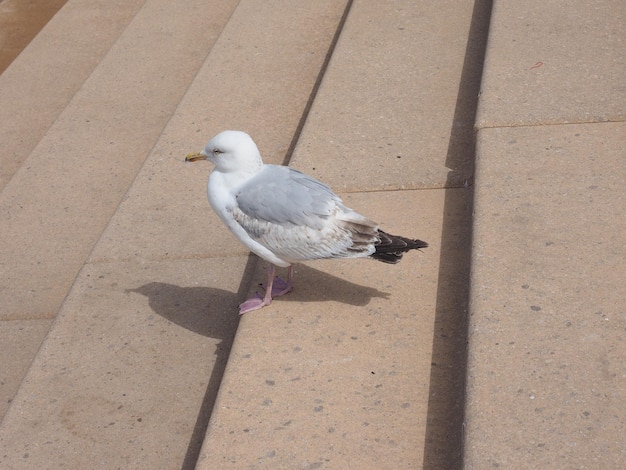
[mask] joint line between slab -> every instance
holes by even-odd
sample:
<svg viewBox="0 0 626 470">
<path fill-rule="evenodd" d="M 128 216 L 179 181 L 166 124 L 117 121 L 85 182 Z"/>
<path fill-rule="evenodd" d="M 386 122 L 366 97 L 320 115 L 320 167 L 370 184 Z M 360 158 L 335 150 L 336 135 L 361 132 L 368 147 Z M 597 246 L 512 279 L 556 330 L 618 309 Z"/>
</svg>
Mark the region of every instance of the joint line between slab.
<svg viewBox="0 0 626 470">
<path fill-rule="evenodd" d="M 549 126 L 583 125 L 594 124 L 606 124 L 619 123 L 626 122 L 626 119 L 617 119 L 615 120 L 593 121 L 580 121 L 558 122 L 549 122 L 521 124 L 507 124 L 479 126 L 474 126 L 475 132 L 487 129 L 510 128 L 527 128 Z"/>
</svg>

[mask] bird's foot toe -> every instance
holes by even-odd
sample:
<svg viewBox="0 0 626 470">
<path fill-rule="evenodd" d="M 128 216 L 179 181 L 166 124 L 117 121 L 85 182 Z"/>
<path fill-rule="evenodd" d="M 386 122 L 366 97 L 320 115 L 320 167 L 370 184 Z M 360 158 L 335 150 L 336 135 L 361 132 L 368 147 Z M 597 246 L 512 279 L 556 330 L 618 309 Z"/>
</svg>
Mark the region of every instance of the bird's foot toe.
<svg viewBox="0 0 626 470">
<path fill-rule="evenodd" d="M 260 309 L 265 306 L 269 304 L 265 302 L 263 295 L 262 297 L 258 292 L 253 297 L 247 300 L 239 305 L 239 314 L 242 315 L 249 312 Z"/>
</svg>

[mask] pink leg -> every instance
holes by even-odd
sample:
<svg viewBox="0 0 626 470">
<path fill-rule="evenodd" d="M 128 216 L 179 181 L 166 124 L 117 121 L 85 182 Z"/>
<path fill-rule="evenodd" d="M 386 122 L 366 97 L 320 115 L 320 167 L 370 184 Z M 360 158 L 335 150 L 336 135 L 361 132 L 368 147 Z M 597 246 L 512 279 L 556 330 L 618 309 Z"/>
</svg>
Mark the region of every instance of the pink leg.
<svg viewBox="0 0 626 470">
<path fill-rule="evenodd" d="M 281 296 L 289 292 L 293 289 L 293 264 L 288 269 L 288 278 L 287 283 L 279 277 L 275 277 L 272 287 L 272 297 L 276 297 Z"/>
<path fill-rule="evenodd" d="M 260 309 L 265 306 L 270 305 L 273 297 L 280 296 L 285 294 L 292 290 L 293 276 L 293 266 L 290 266 L 288 270 L 288 281 L 286 282 L 283 280 L 275 277 L 276 271 L 275 266 L 270 264 L 268 271 L 268 276 L 267 283 L 265 286 L 265 295 L 261 297 L 261 294 L 257 293 L 251 298 L 239 305 L 239 311 L 240 315 L 256 310 Z"/>
</svg>

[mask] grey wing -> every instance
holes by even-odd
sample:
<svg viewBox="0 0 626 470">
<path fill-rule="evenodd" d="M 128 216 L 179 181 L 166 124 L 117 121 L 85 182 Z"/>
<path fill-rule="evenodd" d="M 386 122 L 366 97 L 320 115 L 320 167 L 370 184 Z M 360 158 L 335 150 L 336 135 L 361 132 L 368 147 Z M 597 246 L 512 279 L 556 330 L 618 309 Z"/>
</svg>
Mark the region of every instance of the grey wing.
<svg viewBox="0 0 626 470">
<path fill-rule="evenodd" d="M 292 262 L 313 259 L 343 257 L 362 257 L 371 255 L 374 251 L 378 236 L 378 226 L 370 220 L 344 206 L 340 198 L 331 191 L 326 185 L 295 170 L 286 167 L 267 165 L 264 170 L 244 185 L 236 195 L 237 205 L 232 211 L 233 217 L 251 238 L 285 261 Z"/>
<path fill-rule="evenodd" d="M 252 219 L 281 225 L 288 224 L 311 227 L 317 229 L 322 228 L 326 221 L 333 213 L 337 205 L 341 203 L 341 199 L 327 186 L 317 180 L 289 167 L 274 165 L 266 165 L 262 171 L 246 183 L 236 194 L 237 205 L 242 212 Z"/>
</svg>

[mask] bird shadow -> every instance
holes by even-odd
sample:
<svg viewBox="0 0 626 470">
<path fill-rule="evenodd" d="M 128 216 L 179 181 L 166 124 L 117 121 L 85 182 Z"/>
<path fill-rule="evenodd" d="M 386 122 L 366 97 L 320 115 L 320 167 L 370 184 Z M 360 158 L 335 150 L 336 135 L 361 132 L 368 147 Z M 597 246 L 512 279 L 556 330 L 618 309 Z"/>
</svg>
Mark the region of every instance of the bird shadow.
<svg viewBox="0 0 626 470">
<path fill-rule="evenodd" d="M 215 361 L 181 469 L 190 470 L 195 467 L 214 406 L 238 325 L 239 321 L 238 306 L 253 289 L 253 282 L 266 278 L 263 269 L 257 269 L 258 259 L 252 254 L 248 259 L 238 291 L 234 292 L 212 287 L 185 287 L 163 282 L 150 282 L 136 288 L 126 289 L 126 293 L 133 293 L 145 296 L 152 311 L 176 325 L 203 336 L 220 340 L 215 352 Z M 296 277 L 294 291 L 279 299 L 279 301 L 318 302 L 333 301 L 358 306 L 366 305 L 374 298 L 388 298 L 390 294 L 377 289 L 357 284 L 305 265 L 295 266 Z"/>
<path fill-rule="evenodd" d="M 197 334 L 219 340 L 215 350 L 215 359 L 205 392 L 180 470 L 193 470 L 197 462 L 211 415 L 213 411 L 219 388 L 226 366 L 239 321 L 239 316 L 236 312 L 244 285 L 249 284 L 250 274 L 256 264 L 249 261 L 238 293 L 217 288 L 205 287 L 184 287 L 162 282 L 151 282 L 136 288 L 126 290 L 127 293 L 135 293 L 147 297 L 149 306 L 158 315 L 179 326 Z"/>
<path fill-rule="evenodd" d="M 136 293 L 147 297 L 149 306 L 156 314 L 181 327 L 200 335 L 216 339 L 225 340 L 232 337 L 236 323 L 229 319 L 237 310 L 239 295 L 230 291 L 209 287 L 184 287 L 162 282 L 151 282 L 133 289 L 126 289 L 127 293 Z"/>
<path fill-rule="evenodd" d="M 245 300 L 245 293 L 255 291 L 263 292 L 263 282 L 259 282 L 249 289 L 241 289 L 236 293 L 222 289 L 210 287 L 184 287 L 162 282 L 151 282 L 133 289 L 127 289 L 126 293 L 136 293 L 147 297 L 149 306 L 156 314 L 181 327 L 200 335 L 216 339 L 231 340 L 238 322 L 231 318 L 237 318 L 238 304 Z M 357 306 L 367 305 L 374 298 L 389 298 L 390 294 L 371 287 L 360 285 L 306 265 L 295 265 L 295 286 L 293 291 L 279 299 L 282 301 L 313 302 L 332 301 Z M 253 280 L 266 280 L 263 270 L 257 269 Z M 248 282 L 242 281 L 242 286 L 251 285 L 251 276 L 243 276 L 249 278 Z"/>
<path fill-rule="evenodd" d="M 374 298 L 389 298 L 390 294 L 374 288 L 354 283 L 328 273 L 303 264 L 295 264 L 294 269 L 294 289 L 287 295 L 281 297 L 276 301 L 303 302 L 325 302 L 330 301 L 357 306 L 367 305 Z M 264 280 L 255 284 L 256 290 L 262 294 L 265 280 L 265 274 L 263 270 L 257 270 L 255 280 Z M 283 272 L 278 274 L 282 276 Z"/>
</svg>

